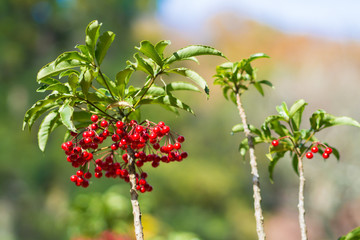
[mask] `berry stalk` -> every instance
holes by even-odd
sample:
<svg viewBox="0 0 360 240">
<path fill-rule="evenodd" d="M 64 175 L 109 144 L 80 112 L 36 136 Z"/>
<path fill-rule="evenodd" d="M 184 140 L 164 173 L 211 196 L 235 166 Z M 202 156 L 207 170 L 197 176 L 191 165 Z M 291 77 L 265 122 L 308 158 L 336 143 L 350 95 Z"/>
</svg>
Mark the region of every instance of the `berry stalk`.
<svg viewBox="0 0 360 240">
<path fill-rule="evenodd" d="M 256 227 L 258 238 L 260 240 L 266 240 L 266 235 L 264 229 L 264 219 L 261 206 L 261 200 L 260 183 L 255 152 L 253 138 L 248 127 L 246 117 L 245 111 L 242 105 L 239 92 L 236 95 L 238 111 L 244 127 L 244 133 L 248 140 L 250 159 L 251 170 L 253 186 L 253 192 L 255 217 L 256 221 Z"/>
</svg>

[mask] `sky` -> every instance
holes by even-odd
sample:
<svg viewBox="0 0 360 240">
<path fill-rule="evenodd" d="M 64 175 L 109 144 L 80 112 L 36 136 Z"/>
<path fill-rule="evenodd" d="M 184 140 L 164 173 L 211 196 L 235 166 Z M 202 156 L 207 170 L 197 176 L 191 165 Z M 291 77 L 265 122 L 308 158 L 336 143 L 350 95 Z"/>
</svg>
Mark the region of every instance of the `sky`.
<svg viewBox="0 0 360 240">
<path fill-rule="evenodd" d="M 203 31 L 206 24 L 215 16 L 224 13 L 231 13 L 239 16 L 255 20 L 259 22 L 273 27 L 281 31 L 292 34 L 309 35 L 342 41 L 353 40 L 360 41 L 360 1 L 356 0 L 345 0 L 341 1 L 327 0 L 270 0 L 199 0 L 158 0 L 158 9 L 157 16 L 163 24 L 171 28 L 184 32 L 194 33 Z"/>
</svg>

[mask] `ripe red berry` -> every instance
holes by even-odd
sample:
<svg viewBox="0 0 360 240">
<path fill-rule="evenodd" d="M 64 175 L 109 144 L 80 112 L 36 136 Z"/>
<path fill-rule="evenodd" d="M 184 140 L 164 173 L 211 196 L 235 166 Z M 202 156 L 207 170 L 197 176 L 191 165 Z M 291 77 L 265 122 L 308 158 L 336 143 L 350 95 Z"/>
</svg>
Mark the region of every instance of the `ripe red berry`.
<svg viewBox="0 0 360 240">
<path fill-rule="evenodd" d="M 72 131 L 70 132 L 71 136 L 77 136 L 77 133 Z"/>
<path fill-rule="evenodd" d="M 159 166 L 159 162 L 154 161 L 153 163 L 152 161 L 152 167 L 156 168 L 157 167 Z"/>
<path fill-rule="evenodd" d="M 185 140 L 184 136 L 178 136 L 177 141 L 180 143 L 184 142 Z"/>
<path fill-rule="evenodd" d="M 145 178 L 144 179 L 148 177 L 146 176 L 148 176 L 146 172 L 142 172 L 141 174 L 141 178 Z"/>
<path fill-rule="evenodd" d="M 144 193 L 146 191 L 145 187 L 141 187 L 140 190 L 141 193 Z"/>
<path fill-rule="evenodd" d="M 93 176 L 92 175 L 90 172 L 86 172 L 84 175 L 84 178 L 89 179 Z"/>
<path fill-rule="evenodd" d="M 102 126 L 100 127 L 106 128 L 108 126 L 108 122 L 106 120 L 102 120 L 104 121 L 101 121 L 100 125 Z"/>
<path fill-rule="evenodd" d="M 117 121 L 116 124 L 117 129 L 118 128 L 122 128 L 124 125 L 125 124 L 121 121 Z"/>
<path fill-rule="evenodd" d="M 143 126 L 139 125 L 135 128 L 135 130 L 138 134 L 139 133 L 143 131 Z"/>
<path fill-rule="evenodd" d="M 166 124 L 162 121 L 160 121 L 157 125 L 160 127 L 164 127 L 165 125 Z"/>
<path fill-rule="evenodd" d="M 79 178 L 80 177 L 84 174 L 82 170 L 78 170 L 76 174 Z"/>
<path fill-rule="evenodd" d="M 181 155 L 182 158 L 184 159 L 188 157 L 188 156 L 187 152 L 182 152 Z"/>
<path fill-rule="evenodd" d="M 92 123 L 94 124 L 91 124 L 91 129 L 93 130 L 97 130 L 98 129 L 98 125 L 96 123 Z"/>
<path fill-rule="evenodd" d="M 272 143 L 273 146 L 275 147 L 279 145 L 279 141 L 277 140 L 273 140 Z"/>
<path fill-rule="evenodd" d="M 307 152 L 306 154 L 306 158 L 311 159 L 313 158 L 313 153 L 311 152 Z"/>
<path fill-rule="evenodd" d="M 318 148 L 319 147 L 315 146 L 311 148 L 311 152 L 316 153 L 318 152 Z"/>
<path fill-rule="evenodd" d="M 168 126 L 164 126 L 161 131 L 161 133 L 165 135 L 170 132 L 170 127 Z"/>
<path fill-rule="evenodd" d="M 91 118 L 92 123 L 93 122 L 97 122 L 98 120 L 98 116 L 96 115 L 92 115 Z"/>
<path fill-rule="evenodd" d="M 330 155 L 332 152 L 333 151 L 332 148 L 328 147 L 327 147 L 324 152 Z"/>
<path fill-rule="evenodd" d="M 76 182 L 77 180 L 77 176 L 76 175 L 72 175 L 70 178 L 71 183 L 72 182 Z"/>
<path fill-rule="evenodd" d="M 135 120 L 131 120 L 130 123 L 132 125 L 136 125 L 137 123 L 137 121 Z"/>
<path fill-rule="evenodd" d="M 118 145 L 115 143 L 114 142 L 111 146 L 112 151 L 113 150 L 117 150 L 118 149 Z"/>
<path fill-rule="evenodd" d="M 175 148 L 173 149 L 179 150 L 181 147 L 181 145 L 178 141 L 177 143 L 174 143 L 173 147 Z"/>
<path fill-rule="evenodd" d="M 145 185 L 146 184 L 146 180 L 144 179 L 140 179 L 139 182 L 140 185 Z"/>
<path fill-rule="evenodd" d="M 328 157 L 331 156 L 327 153 L 325 151 L 322 155 L 324 159 L 330 158 Z"/>
<path fill-rule="evenodd" d="M 103 174 L 101 173 L 103 172 L 95 172 L 94 175 L 96 178 L 101 178 Z"/>
</svg>

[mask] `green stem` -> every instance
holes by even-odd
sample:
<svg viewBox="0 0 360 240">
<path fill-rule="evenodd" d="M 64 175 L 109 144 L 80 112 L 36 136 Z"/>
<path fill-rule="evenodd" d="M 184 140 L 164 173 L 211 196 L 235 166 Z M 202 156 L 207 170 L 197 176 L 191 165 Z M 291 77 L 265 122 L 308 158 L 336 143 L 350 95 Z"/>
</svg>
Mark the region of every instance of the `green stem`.
<svg viewBox="0 0 360 240">
<path fill-rule="evenodd" d="M 117 119 L 105 112 L 98 107 L 94 104 L 86 99 L 80 98 L 82 97 L 75 96 L 74 97 L 86 102 L 88 104 L 89 104 L 98 110 L 105 115 L 115 120 L 117 120 Z"/>
</svg>

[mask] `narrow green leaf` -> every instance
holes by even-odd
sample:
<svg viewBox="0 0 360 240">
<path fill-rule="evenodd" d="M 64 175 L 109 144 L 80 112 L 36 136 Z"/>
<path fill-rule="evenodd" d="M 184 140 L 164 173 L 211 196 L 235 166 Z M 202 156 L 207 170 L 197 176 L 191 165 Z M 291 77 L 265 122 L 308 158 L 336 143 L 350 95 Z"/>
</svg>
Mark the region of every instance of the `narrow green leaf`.
<svg viewBox="0 0 360 240">
<path fill-rule="evenodd" d="M 90 53 L 88 47 L 85 45 L 76 45 L 75 48 L 79 49 L 83 55 L 87 56 L 88 59 L 93 59 L 93 58 Z"/>
<path fill-rule="evenodd" d="M 357 227 L 347 234 L 339 238 L 338 240 L 359 240 L 360 238 L 360 227 Z"/>
<path fill-rule="evenodd" d="M 128 83 L 131 76 L 134 71 L 133 69 L 129 68 L 125 68 L 125 69 L 117 73 L 116 78 L 116 84 L 118 89 L 119 95 L 120 93 L 121 98 L 124 98 L 125 94 L 125 90 L 126 86 Z"/>
<path fill-rule="evenodd" d="M 269 56 L 263 53 L 257 53 L 252 55 L 246 60 L 249 62 L 253 61 L 260 58 L 270 58 Z"/>
<path fill-rule="evenodd" d="M 108 87 L 112 94 L 117 96 L 119 95 L 119 91 L 117 87 L 115 82 L 113 81 L 108 77 L 104 74 L 101 75 L 97 76 L 96 79 L 97 82 L 107 89 L 108 89 Z M 111 97 L 111 94 L 110 95 Z"/>
<path fill-rule="evenodd" d="M 336 117 L 332 115 L 327 113 L 323 110 L 317 110 L 317 111 L 313 113 L 310 119 L 311 128 L 317 131 L 328 127 L 339 125 L 347 125 L 351 126 L 360 127 L 360 123 L 353 119 L 345 116 L 340 117 Z"/>
<path fill-rule="evenodd" d="M 205 80 L 198 74 L 196 72 L 186 68 L 176 68 L 174 69 L 168 70 L 167 72 L 171 73 L 175 73 L 183 76 L 188 78 L 193 81 L 201 87 L 201 89 L 203 89 L 208 96 L 209 94 L 209 89 L 207 84 Z"/>
<path fill-rule="evenodd" d="M 137 52 L 134 56 L 137 62 L 136 65 L 136 69 L 139 70 L 140 70 L 153 77 L 154 75 L 154 70 L 151 65 L 147 62 L 142 57 L 141 58 Z"/>
<path fill-rule="evenodd" d="M 254 82 L 254 85 L 255 87 L 262 96 L 264 96 L 264 92 L 260 83 L 258 82 Z"/>
<path fill-rule="evenodd" d="M 48 139 L 49 135 L 53 129 L 53 128 L 55 124 L 59 118 L 59 112 L 57 111 L 52 111 L 44 118 L 39 128 L 38 135 L 38 144 L 41 151 L 44 152 Z"/>
<path fill-rule="evenodd" d="M 180 61 L 188 58 L 191 57 L 203 55 L 213 55 L 222 57 L 226 58 L 222 53 L 214 48 L 208 46 L 198 45 L 190 45 L 175 52 L 168 58 L 165 61 L 166 64 L 170 64 L 176 61 Z"/>
<path fill-rule="evenodd" d="M 286 120 L 284 121 L 289 121 L 289 114 L 287 106 L 285 102 L 284 103 L 283 101 L 281 106 L 276 106 L 276 109 L 280 115 L 281 116 Z"/>
<path fill-rule="evenodd" d="M 200 92 L 200 91 L 197 87 L 192 84 L 184 82 L 171 82 L 164 87 L 162 87 L 168 91 L 177 91 L 184 90 L 191 91 Z"/>
<path fill-rule="evenodd" d="M 65 102 L 59 109 L 60 117 L 63 124 L 70 130 L 74 132 L 78 132 L 77 131 L 72 121 L 72 118 L 74 110 L 72 106 L 70 106 L 70 101 L 65 101 Z"/>
<path fill-rule="evenodd" d="M 163 61 L 161 57 L 157 51 L 156 50 L 153 44 L 152 44 L 148 41 L 145 40 L 140 43 L 140 47 L 136 47 L 136 49 L 137 49 L 146 56 L 152 59 L 157 64 L 161 67 L 163 66 Z"/>
<path fill-rule="evenodd" d="M 303 99 L 299 99 L 301 100 L 296 101 L 291 107 L 289 111 L 289 117 L 291 121 L 293 127 L 295 131 L 298 131 L 300 129 L 300 125 L 302 120 L 302 114 L 307 104 Z"/>
<path fill-rule="evenodd" d="M 46 88 L 45 89 L 45 90 L 49 90 L 58 91 L 59 93 L 63 93 L 68 94 L 70 93 L 70 91 L 68 87 L 62 83 L 55 83 L 57 84 L 53 84 L 49 86 Z"/>
<path fill-rule="evenodd" d="M 69 70 L 64 71 L 59 74 L 59 79 L 60 79 L 65 76 L 70 76 L 68 75 L 74 74 L 78 76 L 81 74 L 76 70 L 72 69 L 71 69 Z"/>
<path fill-rule="evenodd" d="M 105 31 L 99 38 L 99 40 L 96 46 L 95 55 L 98 65 L 100 66 L 109 48 L 114 40 L 115 36 L 115 34 L 114 33 L 110 31 Z"/>
<path fill-rule="evenodd" d="M 48 77 L 46 78 L 45 78 L 38 82 L 40 83 L 47 84 L 45 85 L 50 85 L 60 83 L 60 81 L 56 79 Z"/>
<path fill-rule="evenodd" d="M 274 182 L 273 175 L 275 167 L 279 160 L 284 156 L 286 152 L 279 152 L 275 154 L 273 154 L 275 155 L 271 157 L 271 160 L 268 167 L 270 181 L 273 183 Z"/>
<path fill-rule="evenodd" d="M 90 64 L 91 63 L 91 59 L 90 59 L 85 56 L 81 54 L 77 51 L 68 51 L 70 52 L 65 52 L 58 56 L 56 60 L 55 61 L 55 67 L 60 63 L 65 61 L 78 60 L 78 61 Z"/>
<path fill-rule="evenodd" d="M 37 101 L 26 113 L 24 118 L 23 125 L 23 131 L 25 128 L 27 123 L 29 127 L 29 129 L 30 129 L 37 118 L 47 111 L 53 108 L 58 106 L 57 100 L 58 100 L 63 97 L 65 97 L 59 94 L 49 94 L 45 99 Z"/>
<path fill-rule="evenodd" d="M 99 30 L 101 26 L 101 24 L 99 24 L 97 20 L 93 20 L 95 21 L 90 22 L 86 29 L 86 37 L 85 42 L 90 54 L 93 58 L 94 60 L 95 56 L 95 48 L 97 41 L 99 37 Z"/>
<path fill-rule="evenodd" d="M 85 70 L 83 70 L 81 75 L 80 78 L 80 82 L 79 82 L 83 93 L 87 96 L 88 92 L 94 78 L 91 70 L 87 69 Z"/>
<path fill-rule="evenodd" d="M 163 58 L 163 54 L 164 50 L 167 46 L 171 44 L 172 43 L 168 40 L 163 40 L 159 42 L 155 45 L 155 48 L 159 55 Z"/>
<path fill-rule="evenodd" d="M 166 96 L 161 96 L 154 99 L 145 99 L 141 100 L 140 104 L 160 104 L 177 108 L 184 110 L 193 114 L 194 114 L 193 110 L 186 104 L 181 101 L 173 96 L 171 95 L 164 95 Z"/>
<path fill-rule="evenodd" d="M 274 88 L 273 84 L 269 81 L 267 80 L 260 80 L 262 81 L 257 81 L 258 83 L 266 85 L 272 88 Z"/>
<path fill-rule="evenodd" d="M 75 60 L 71 60 L 63 61 L 56 65 L 54 61 L 46 65 L 42 68 L 40 70 L 37 75 L 37 81 L 40 82 L 44 79 L 48 77 L 55 76 L 62 72 L 76 67 L 87 66 L 88 66 L 88 63 L 82 62 L 78 60 L 74 59 Z"/>
<path fill-rule="evenodd" d="M 298 158 L 296 154 L 293 154 L 292 159 L 292 165 L 293 169 L 297 175 L 299 175 L 298 166 Z"/>
</svg>

